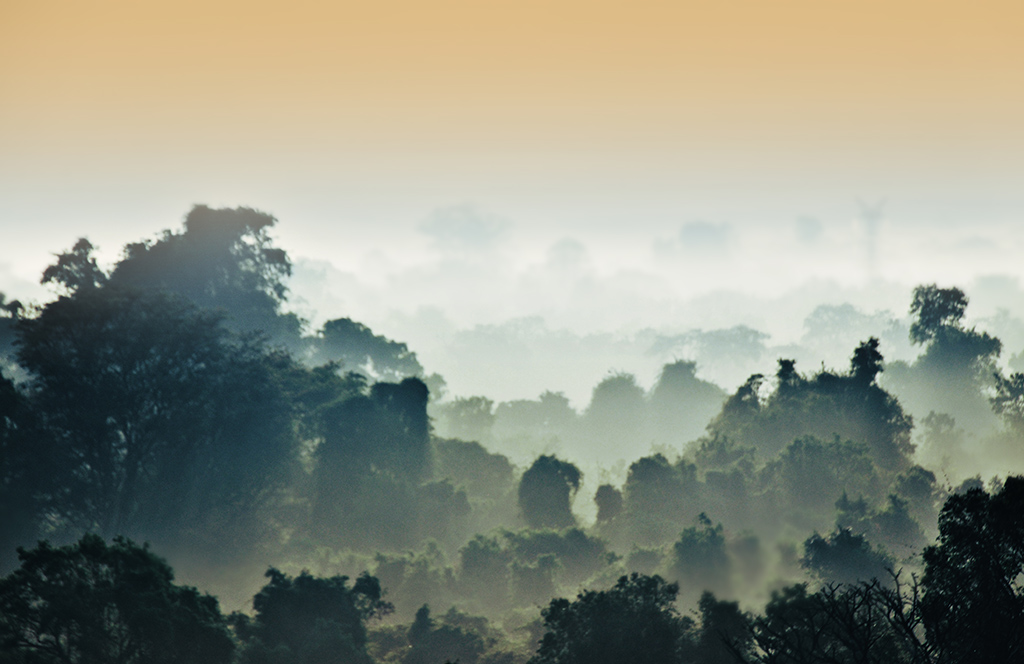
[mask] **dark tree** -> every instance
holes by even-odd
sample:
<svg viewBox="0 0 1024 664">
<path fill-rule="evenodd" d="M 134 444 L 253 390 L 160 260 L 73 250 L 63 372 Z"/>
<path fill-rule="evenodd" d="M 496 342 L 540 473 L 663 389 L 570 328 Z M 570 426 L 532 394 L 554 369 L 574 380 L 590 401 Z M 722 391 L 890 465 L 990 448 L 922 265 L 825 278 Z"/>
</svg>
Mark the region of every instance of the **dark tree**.
<svg viewBox="0 0 1024 664">
<path fill-rule="evenodd" d="M 605 591 L 584 591 L 573 601 L 555 598 L 542 612 L 546 631 L 535 656 L 530 660 L 531 664 L 618 664 L 622 662 L 648 662 L 652 664 L 669 664 L 682 661 L 681 653 L 691 640 L 692 621 L 679 616 L 673 604 L 679 589 L 676 584 L 668 584 L 659 577 L 634 574 L 621 577 L 613 588 Z"/>
<path fill-rule="evenodd" d="M 571 511 L 571 499 L 579 487 L 583 475 L 575 465 L 560 460 L 553 456 L 541 455 L 521 477 L 518 493 L 518 503 L 523 517 L 532 528 L 565 528 L 575 525 L 576 521 Z"/>
<path fill-rule="evenodd" d="M 1018 662 L 1024 657 L 1024 590 L 1021 583 L 1024 570 L 1024 477 L 1010 476 L 1000 491 L 992 495 L 976 488 L 948 499 L 939 516 L 939 542 L 924 551 L 925 572 L 922 580 L 925 624 L 929 641 L 935 646 L 942 662 L 989 662 L 995 664 Z"/>
<path fill-rule="evenodd" d="M 404 378 L 423 375 L 423 368 L 418 361 L 415 353 L 409 350 L 406 344 L 390 340 L 383 336 L 374 334 L 370 328 L 349 318 L 342 318 L 326 321 L 318 335 L 310 340 L 312 361 L 316 363 L 331 361 L 339 362 L 345 370 L 360 371 L 375 379 L 396 382 Z"/>
<path fill-rule="evenodd" d="M 874 579 L 887 580 L 893 563 L 887 556 L 874 550 L 864 536 L 855 534 L 848 529 L 840 529 L 824 538 L 816 532 L 804 542 L 804 555 L 800 564 L 817 578 L 826 583 L 839 583 L 854 584 L 860 581 L 870 581 Z"/>
<path fill-rule="evenodd" d="M 910 313 L 916 317 L 910 328 L 910 337 L 914 343 L 923 344 L 933 339 L 942 328 L 959 326 L 969 301 L 963 291 L 954 287 L 946 289 L 938 288 L 936 284 L 917 286 L 914 290 Z"/>
<path fill-rule="evenodd" d="M 605 484 L 598 487 L 595 497 L 595 502 L 598 508 L 597 521 L 603 523 L 611 520 L 618 516 L 622 511 L 623 507 L 623 497 L 621 492 L 613 486 L 608 484 Z"/>
<path fill-rule="evenodd" d="M 80 238 L 71 250 L 57 255 L 57 262 L 45 269 L 41 280 L 42 284 L 53 283 L 67 293 L 72 294 L 82 289 L 99 288 L 107 282 L 107 276 L 98 266 L 96 260 L 92 255 L 93 245 L 85 238 Z"/>
<path fill-rule="evenodd" d="M 216 209 L 198 204 L 186 215 L 181 232 L 165 231 L 158 240 L 128 244 L 124 249 L 124 257 L 115 267 L 110 276 L 110 284 L 125 287 L 168 291 L 184 297 L 200 307 L 225 312 L 229 325 L 240 331 L 260 331 L 279 341 L 290 344 L 297 344 L 301 322 L 295 315 L 281 312 L 287 291 L 284 281 L 291 273 L 291 263 L 285 251 L 275 247 L 269 233 L 276 220 L 273 216 L 250 208 Z"/>
<path fill-rule="evenodd" d="M 226 664 L 232 661 L 234 646 L 216 599 L 192 588 L 174 585 L 171 567 L 148 550 L 120 537 L 108 545 L 96 535 L 87 535 L 73 545 L 56 548 L 43 541 L 35 550 L 18 549 L 22 567 L 0 581 L 0 660 L 46 664 L 91 664 L 113 662 L 124 664 Z"/>
<path fill-rule="evenodd" d="M 0 570 L 14 568 L 16 547 L 34 541 L 44 514 L 47 502 L 46 497 L 56 490 L 53 479 L 52 464 L 54 451 L 50 439 L 42 434 L 38 418 L 29 399 L 19 391 L 13 382 L 0 371 L 0 513 L 3 517 L 0 521 Z"/>
<path fill-rule="evenodd" d="M 273 363 L 260 347 L 237 340 L 220 327 L 219 316 L 199 311 L 178 297 L 160 293 L 108 288 L 86 289 L 48 304 L 38 316 L 20 321 L 19 362 L 31 374 L 31 395 L 55 447 L 52 472 L 62 489 L 50 497 L 59 524 L 113 535 L 122 533 L 152 537 L 199 525 L 214 509 L 226 520 L 254 507 L 287 478 L 296 445 L 289 404 L 276 381 Z"/>
<path fill-rule="evenodd" d="M 242 660 L 246 664 L 286 664 L 294 661 L 309 664 L 371 664 L 366 651 L 366 621 L 390 613 L 393 607 L 382 599 L 382 588 L 376 578 L 364 573 L 349 588 L 347 576 L 336 576 L 327 578 L 315 577 L 305 572 L 293 578 L 271 567 L 265 574 L 269 581 L 253 599 L 254 616 L 250 618 L 236 613 L 231 616 L 236 632 L 244 646 Z"/>
</svg>

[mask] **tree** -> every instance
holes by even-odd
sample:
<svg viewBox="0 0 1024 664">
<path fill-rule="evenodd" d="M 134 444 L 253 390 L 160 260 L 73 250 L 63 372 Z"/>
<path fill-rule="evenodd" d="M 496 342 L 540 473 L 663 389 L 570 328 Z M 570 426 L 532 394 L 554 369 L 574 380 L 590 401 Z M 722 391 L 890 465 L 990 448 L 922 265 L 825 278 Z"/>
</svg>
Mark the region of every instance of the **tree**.
<svg viewBox="0 0 1024 664">
<path fill-rule="evenodd" d="M 406 377 L 423 376 L 424 371 L 414 352 L 410 351 L 405 343 L 390 340 L 383 336 L 374 334 L 370 328 L 349 318 L 340 318 L 326 322 L 317 336 L 310 339 L 312 362 L 338 361 L 345 369 L 360 371 L 373 378 L 386 381 L 399 381 Z"/>
<path fill-rule="evenodd" d="M 892 568 L 892 561 L 885 555 L 872 549 L 864 536 L 855 534 L 849 529 L 838 529 L 826 538 L 816 533 L 805 540 L 804 545 L 805 556 L 800 561 L 802 566 L 823 582 L 854 584 L 860 581 L 885 580 L 889 578 L 888 570 Z"/>
<path fill-rule="evenodd" d="M 275 377 L 275 363 L 289 362 L 284 355 L 267 355 L 260 346 L 234 337 L 221 327 L 219 315 L 200 311 L 182 299 L 165 293 L 108 288 L 86 289 L 48 304 L 38 316 L 19 322 L 19 362 L 31 375 L 30 394 L 54 447 L 52 472 L 61 490 L 49 496 L 58 525 L 113 534 L 142 534 L 148 537 L 167 536 L 200 526 L 216 511 L 224 523 L 262 503 L 288 476 L 296 450 L 291 408 Z"/>
<path fill-rule="evenodd" d="M 582 474 L 575 465 L 560 460 L 553 456 L 543 455 L 538 457 L 521 478 L 518 493 L 518 503 L 524 518 L 532 528 L 565 528 L 575 525 L 575 518 L 572 514 L 570 505 L 571 499 L 580 486 Z"/>
<path fill-rule="evenodd" d="M 346 576 L 316 577 L 304 572 L 293 578 L 271 567 L 266 573 L 268 582 L 253 599 L 254 617 L 232 614 L 235 630 L 244 646 L 242 660 L 246 664 L 284 664 L 297 661 L 306 664 L 371 664 L 366 651 L 366 621 L 386 615 L 394 608 L 382 599 L 382 589 L 377 578 L 363 573 L 350 588 Z"/>
<path fill-rule="evenodd" d="M 46 268 L 41 279 L 42 284 L 53 283 L 67 293 L 72 294 L 82 289 L 99 288 L 107 282 L 108 277 L 98 266 L 96 259 L 91 255 L 95 247 L 84 237 L 78 240 L 71 250 L 57 255 L 57 262 Z"/>
<path fill-rule="evenodd" d="M 101 661 L 128 664 L 218 664 L 231 662 L 234 646 L 216 599 L 192 588 L 174 585 L 172 568 L 146 548 L 119 537 L 109 545 L 96 535 L 87 535 L 73 545 L 56 548 L 43 541 L 33 550 L 18 549 L 21 567 L 0 582 L 0 649 L 21 661 L 45 664 L 93 664 Z"/>
<path fill-rule="evenodd" d="M 246 207 L 216 209 L 198 204 L 186 215 L 181 232 L 165 231 L 158 240 L 132 243 L 125 246 L 124 256 L 111 273 L 109 283 L 115 286 L 168 291 L 184 297 L 199 307 L 223 312 L 229 325 L 239 331 L 264 333 L 276 340 L 291 344 L 298 343 L 301 321 L 293 314 L 284 314 L 281 310 L 287 291 L 284 281 L 291 274 L 292 266 L 286 252 L 274 246 L 269 231 L 278 221 L 271 215 Z"/>
<path fill-rule="evenodd" d="M 969 301 L 964 292 L 955 287 L 941 289 L 935 284 L 917 286 L 914 290 L 910 313 L 916 317 L 910 328 L 910 337 L 914 343 L 923 344 L 933 339 L 943 328 L 959 326 Z"/>
<path fill-rule="evenodd" d="M 530 664 L 617 664 L 621 662 L 645 662 L 667 664 L 681 661 L 681 652 L 691 638 L 692 621 L 679 616 L 674 605 L 679 586 L 667 583 L 660 577 L 634 574 L 620 578 L 612 589 L 601 591 L 585 590 L 572 601 L 555 598 L 542 612 L 546 631 Z"/>
<path fill-rule="evenodd" d="M 939 543 L 924 550 L 923 608 L 928 640 L 933 644 L 943 662 L 990 662 L 994 664 L 1017 662 L 1024 656 L 1024 587 L 1021 579 L 1024 572 L 1024 477 L 1010 476 L 1001 490 L 991 495 L 977 488 L 949 498 L 939 514 Z"/>
</svg>

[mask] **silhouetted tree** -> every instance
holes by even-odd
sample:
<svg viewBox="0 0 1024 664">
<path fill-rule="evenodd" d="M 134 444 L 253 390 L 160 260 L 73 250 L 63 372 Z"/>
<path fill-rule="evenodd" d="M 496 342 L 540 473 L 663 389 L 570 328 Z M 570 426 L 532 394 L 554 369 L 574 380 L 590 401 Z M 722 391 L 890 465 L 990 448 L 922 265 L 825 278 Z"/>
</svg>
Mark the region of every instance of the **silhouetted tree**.
<svg viewBox="0 0 1024 664">
<path fill-rule="evenodd" d="M 563 528 L 575 525 L 576 521 L 571 511 L 571 499 L 580 486 L 582 474 L 575 465 L 560 460 L 553 456 L 543 455 L 538 457 L 521 478 L 518 493 L 518 503 L 523 517 L 532 528 Z"/>
<path fill-rule="evenodd" d="M 531 664 L 617 664 L 621 662 L 645 662 L 669 664 L 682 661 L 681 652 L 691 639 L 692 621 L 679 616 L 674 605 L 679 586 L 667 583 L 659 577 L 634 574 L 620 578 L 613 588 L 605 591 L 584 591 L 573 601 L 555 598 L 542 612 L 546 631 L 535 656 L 530 660 Z"/>
<path fill-rule="evenodd" d="M 605 484 L 598 487 L 595 496 L 595 502 L 598 508 L 597 521 L 601 523 L 609 521 L 615 518 L 622 512 L 623 506 L 623 497 L 621 492 L 613 486 L 608 484 Z"/>
<path fill-rule="evenodd" d="M 48 304 L 39 315 L 19 322 L 19 362 L 31 375 L 31 396 L 54 443 L 52 474 L 61 487 L 51 506 L 59 525 L 115 533 L 157 535 L 195 526 L 216 509 L 222 520 L 253 508 L 287 479 L 296 446 L 289 404 L 275 378 L 274 361 L 259 346 L 234 338 L 220 327 L 219 316 L 197 310 L 179 298 L 162 293 L 108 288 L 88 288 Z"/>
<path fill-rule="evenodd" d="M 91 255 L 95 247 L 85 238 L 80 238 L 71 250 L 57 255 L 57 262 L 45 269 L 41 280 L 42 284 L 53 283 L 67 294 L 73 294 L 82 289 L 99 288 L 107 282 L 108 277 L 98 266 L 96 259 Z"/>
<path fill-rule="evenodd" d="M 936 648 L 941 662 L 988 662 L 999 664 L 1021 661 L 1024 656 L 1024 592 L 1021 585 L 1021 576 L 1024 571 L 1024 477 L 1010 476 L 1000 491 L 991 495 L 977 488 L 949 497 L 939 516 L 939 541 L 924 551 L 925 572 L 922 579 L 924 620 L 929 642 Z"/>
<path fill-rule="evenodd" d="M 917 286 L 914 290 L 910 313 L 916 317 L 910 328 L 910 336 L 913 343 L 923 344 L 935 338 L 942 328 L 959 326 L 969 301 L 966 295 L 960 289 L 953 287 L 944 289 L 938 288 L 936 284 Z"/>
<path fill-rule="evenodd" d="M 366 651 L 366 621 L 388 614 L 393 607 L 382 599 L 382 590 L 376 577 L 363 573 L 350 588 L 346 576 L 316 577 L 304 572 L 293 578 L 271 567 L 266 573 L 268 582 L 253 599 L 254 617 L 236 613 L 231 617 L 237 634 L 243 645 L 242 662 L 246 664 L 289 664 L 294 661 L 309 664 L 371 664 Z"/>
<path fill-rule="evenodd" d="M 316 336 L 309 340 L 312 361 L 318 364 L 330 361 L 337 361 L 347 370 L 359 371 L 377 380 L 398 382 L 407 377 L 422 377 L 424 372 L 414 352 L 410 351 L 405 343 L 390 340 L 383 336 L 374 334 L 370 328 L 349 318 L 340 318 L 327 321 Z"/>
<path fill-rule="evenodd" d="M 0 658 L 4 661 L 49 664 L 89 664 L 112 662 L 128 664 L 226 664 L 232 661 L 234 646 L 216 599 L 188 587 L 174 585 L 171 567 L 144 547 L 139 547 L 129 540 L 117 538 L 109 545 L 96 535 L 87 535 L 73 545 L 54 548 L 44 541 L 32 550 L 18 549 L 21 567 L 0 582 Z"/>
<path fill-rule="evenodd" d="M 804 542 L 804 556 L 801 560 L 802 566 L 823 582 L 854 584 L 860 581 L 887 580 L 893 563 L 887 556 L 874 550 L 864 536 L 855 534 L 848 529 L 839 529 L 824 539 L 816 532 Z"/>
</svg>

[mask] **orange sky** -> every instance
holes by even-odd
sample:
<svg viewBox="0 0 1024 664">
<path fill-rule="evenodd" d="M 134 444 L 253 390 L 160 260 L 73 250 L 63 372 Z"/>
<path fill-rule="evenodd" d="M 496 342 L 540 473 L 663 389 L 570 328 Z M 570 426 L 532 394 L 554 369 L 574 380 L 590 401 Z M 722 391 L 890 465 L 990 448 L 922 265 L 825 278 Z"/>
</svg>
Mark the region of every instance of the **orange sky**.
<svg viewBox="0 0 1024 664">
<path fill-rule="evenodd" d="M 16 152 L 58 154 L 68 149 L 213 141 L 213 147 L 253 141 L 315 149 L 319 141 L 376 148 L 402 144 L 420 149 L 442 149 L 463 143 L 558 143 L 570 148 L 598 141 L 651 149 L 705 142 L 752 141 L 775 147 L 795 141 L 892 141 L 897 146 L 944 140 L 969 146 L 997 139 L 1020 147 L 1024 98 L 1024 4 L 1018 0 L 974 2 L 925 1 L 751 0 L 635 2 L 533 1 L 217 2 L 3 0 L 0 16 L 0 140 Z"/>
<path fill-rule="evenodd" d="M 28 281 L 61 249 L 86 233 L 112 257 L 120 245 L 175 225 L 194 202 L 261 207 L 281 217 L 281 240 L 294 254 L 322 257 L 352 243 L 354 229 L 384 228 L 387 243 L 413 230 L 435 208 L 468 202 L 512 219 L 519 229 L 544 225 L 554 238 L 596 228 L 645 229 L 636 244 L 643 249 L 690 218 L 732 223 L 770 217 L 790 225 L 800 214 L 849 219 L 858 197 L 891 200 L 887 215 L 964 225 L 990 218 L 1005 224 L 1024 217 L 1024 4 L 1019 0 L 634 0 L 379 0 L 354 2 L 167 0 L 0 0 L 0 212 L 8 255 L 0 259 Z"/>
</svg>

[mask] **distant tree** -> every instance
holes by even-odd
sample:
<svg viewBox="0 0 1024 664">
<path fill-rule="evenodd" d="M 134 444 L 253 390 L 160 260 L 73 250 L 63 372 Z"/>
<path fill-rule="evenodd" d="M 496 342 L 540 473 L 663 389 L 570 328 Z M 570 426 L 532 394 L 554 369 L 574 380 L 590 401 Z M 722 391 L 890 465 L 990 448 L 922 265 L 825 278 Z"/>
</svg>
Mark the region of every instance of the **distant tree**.
<svg viewBox="0 0 1024 664">
<path fill-rule="evenodd" d="M 883 582 L 889 578 L 889 571 L 893 566 L 893 562 L 885 555 L 872 549 L 864 536 L 855 534 L 848 529 L 839 529 L 825 538 L 815 533 L 804 541 L 804 556 L 801 560 L 801 565 L 824 583 L 839 583 L 854 584 L 860 581 L 870 581 L 877 578 Z"/>
<path fill-rule="evenodd" d="M 438 407 L 439 414 L 446 426 L 448 435 L 467 441 L 487 441 L 491 436 L 491 430 L 495 422 L 494 403 L 491 399 L 481 396 L 475 396 L 455 399 Z"/>
<path fill-rule="evenodd" d="M 347 370 L 359 371 L 376 380 L 397 382 L 408 377 L 422 377 L 424 372 L 414 352 L 410 351 L 405 343 L 390 340 L 383 336 L 374 334 L 370 328 L 349 318 L 341 318 L 327 321 L 316 336 L 310 340 L 312 361 L 317 364 L 332 361 L 338 362 Z"/>
<path fill-rule="evenodd" d="M 594 388 L 590 403 L 583 415 L 583 421 L 589 445 L 606 450 L 619 450 L 629 443 L 643 437 L 646 424 L 647 406 L 643 389 L 637 383 L 633 374 L 619 373 L 606 377 Z"/>
<path fill-rule="evenodd" d="M 82 289 L 99 288 L 107 282 L 108 276 L 99 268 L 96 259 L 91 255 L 95 247 L 85 238 L 80 238 L 71 250 L 57 255 L 57 262 L 45 269 L 41 280 L 42 284 L 53 283 L 67 294 L 72 294 Z"/>
<path fill-rule="evenodd" d="M 955 287 L 944 289 L 938 288 L 936 284 L 917 286 L 914 290 L 910 313 L 916 317 L 910 328 L 910 337 L 914 343 L 923 344 L 933 339 L 942 328 L 959 326 L 969 301 L 964 292 Z"/>
<path fill-rule="evenodd" d="M 681 654 L 691 637 L 692 621 L 679 616 L 673 604 L 679 588 L 676 584 L 667 584 L 661 577 L 634 574 L 620 578 L 613 588 L 603 591 L 588 590 L 580 593 L 574 601 L 555 599 L 542 612 L 546 631 L 531 664 L 614 664 L 622 662 L 645 662 L 669 664 L 682 661 Z"/>
<path fill-rule="evenodd" d="M 1013 373 L 1009 377 L 1005 377 L 997 371 L 994 375 L 995 381 L 995 394 L 989 398 L 993 411 L 1002 418 L 1011 429 L 1019 435 L 1024 435 L 1024 373 Z"/>
<path fill-rule="evenodd" d="M 649 400 L 657 435 L 662 441 L 687 442 L 699 437 L 712 417 L 719 411 L 727 396 L 720 387 L 696 377 L 697 366 L 695 362 L 680 360 L 664 366 L 657 382 L 651 390 Z"/>
<path fill-rule="evenodd" d="M 543 455 L 538 457 L 521 478 L 518 493 L 518 503 L 523 517 L 532 528 L 565 528 L 575 525 L 576 521 L 571 511 L 571 499 L 580 486 L 582 474 L 575 465 L 560 460 L 553 456 Z"/>
<path fill-rule="evenodd" d="M 682 585 L 687 596 L 695 599 L 702 591 L 709 590 L 718 594 L 730 591 L 730 562 L 727 551 L 724 529 L 721 524 L 712 525 L 711 520 L 702 512 L 698 518 L 696 525 L 685 529 L 673 546 L 672 570 Z"/>
<path fill-rule="evenodd" d="M 605 484 L 598 487 L 595 497 L 595 502 L 598 508 L 597 521 L 601 523 L 609 521 L 613 519 L 621 513 L 623 508 L 623 497 L 621 492 L 613 486 L 608 484 Z"/>
<path fill-rule="evenodd" d="M 243 645 L 241 661 L 245 664 L 287 664 L 293 662 L 308 664 L 371 664 L 366 651 L 367 636 L 365 624 L 368 620 L 386 615 L 394 608 L 382 599 L 382 590 L 376 577 L 363 573 L 350 588 L 347 577 L 337 576 L 326 578 L 316 577 L 304 572 L 296 577 L 291 577 L 271 567 L 265 575 L 270 580 L 253 599 L 254 616 L 250 617 L 236 613 L 231 617 L 236 633 Z"/>
<path fill-rule="evenodd" d="M 924 550 L 925 571 L 922 580 L 924 622 L 929 643 L 936 647 L 941 662 L 990 662 L 996 664 L 1019 662 L 1024 654 L 1024 589 L 1021 584 L 1024 571 L 1024 477 L 1012 476 L 1007 478 L 1001 490 L 991 495 L 978 487 L 949 498 L 939 514 L 939 543 Z"/>
<path fill-rule="evenodd" d="M 87 535 L 73 545 L 55 548 L 43 541 L 32 550 L 19 549 L 20 568 L 0 582 L 0 658 L 4 661 L 49 664 L 89 664 L 112 662 L 127 664 L 226 664 L 232 661 L 234 646 L 216 599 L 188 587 L 174 585 L 171 567 L 148 550 L 120 537 L 108 545 L 97 535 Z"/>
</svg>

